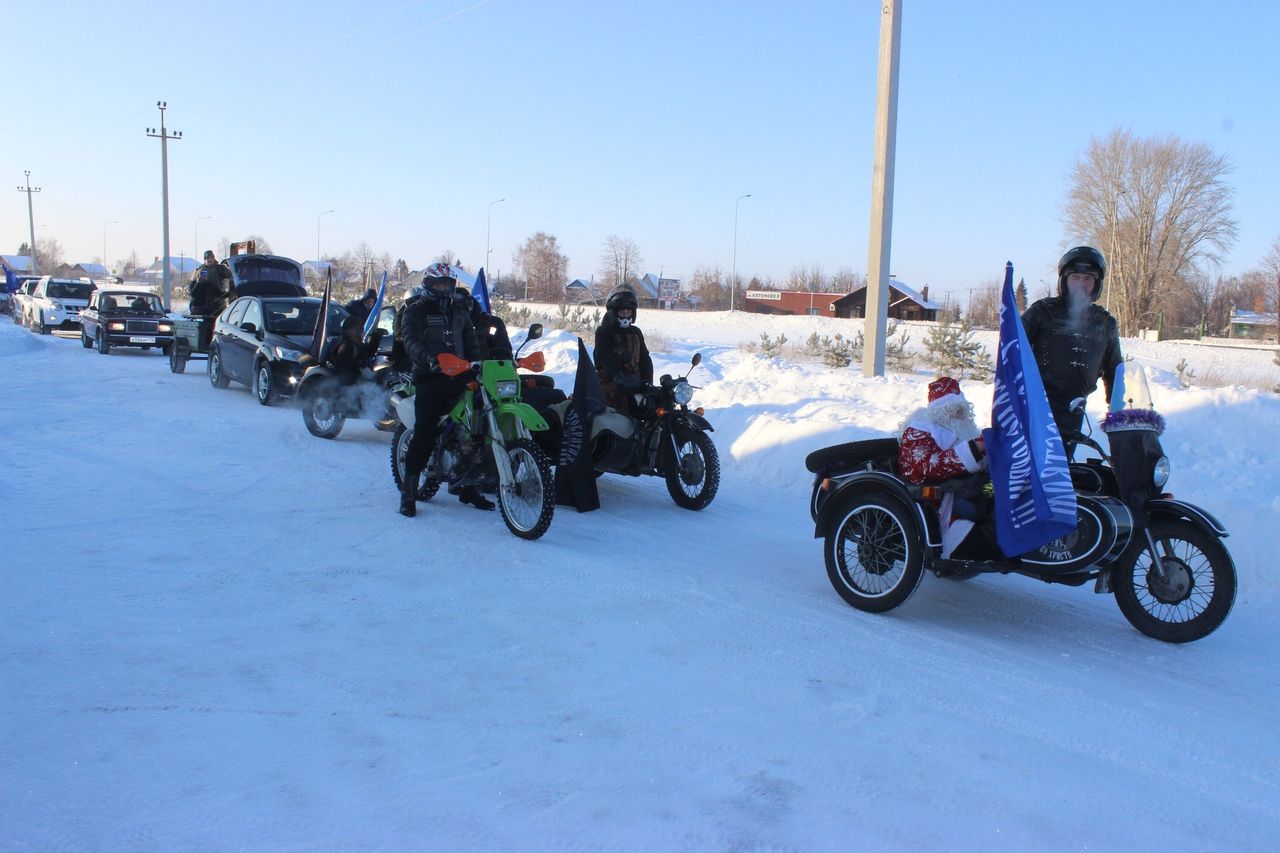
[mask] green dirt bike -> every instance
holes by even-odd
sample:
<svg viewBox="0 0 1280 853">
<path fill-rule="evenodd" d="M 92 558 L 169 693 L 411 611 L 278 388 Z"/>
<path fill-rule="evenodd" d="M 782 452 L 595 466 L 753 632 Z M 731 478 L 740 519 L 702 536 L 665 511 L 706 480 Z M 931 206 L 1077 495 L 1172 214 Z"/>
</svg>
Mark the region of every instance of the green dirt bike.
<svg viewBox="0 0 1280 853">
<path fill-rule="evenodd" d="M 514 535 L 531 540 L 541 537 L 551 524 L 556 503 L 552 463 L 533 440 L 532 433 L 549 429 L 546 420 L 530 405 L 521 401 L 522 381 L 516 367 L 541 373 L 546 361 L 541 351 L 522 357 L 471 362 L 448 353 L 438 356 L 441 372 L 452 377 L 472 372 L 473 376 L 454 408 L 441 419 L 439 435 L 428 465 L 417 483 L 419 500 L 430 500 L 444 483 L 454 493 L 469 486 L 491 494 L 495 492 L 503 520 Z M 391 450 L 391 469 L 398 490 L 405 476 L 405 460 L 416 422 L 412 388 L 392 393 L 400 423 L 394 434 Z M 524 343 L 542 336 L 542 325 L 533 324 Z"/>
</svg>

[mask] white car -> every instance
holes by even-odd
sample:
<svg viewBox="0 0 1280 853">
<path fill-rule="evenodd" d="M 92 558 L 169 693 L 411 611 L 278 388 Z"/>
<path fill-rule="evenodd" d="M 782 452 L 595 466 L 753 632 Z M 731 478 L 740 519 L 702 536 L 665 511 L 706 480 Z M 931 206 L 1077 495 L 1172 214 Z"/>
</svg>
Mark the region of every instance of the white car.
<svg viewBox="0 0 1280 853">
<path fill-rule="evenodd" d="M 27 322 L 27 314 L 35 287 L 39 284 L 39 277 L 34 278 L 28 278 L 20 284 L 17 290 L 10 294 L 9 305 L 9 312 L 15 324 L 25 326 Z"/>
<path fill-rule="evenodd" d="M 30 328 L 42 334 L 48 334 L 55 329 L 67 328 L 80 329 L 80 311 L 87 306 L 95 285 L 88 280 L 54 278 L 50 276 L 43 276 L 32 293 L 30 304 L 26 309 Z"/>
</svg>

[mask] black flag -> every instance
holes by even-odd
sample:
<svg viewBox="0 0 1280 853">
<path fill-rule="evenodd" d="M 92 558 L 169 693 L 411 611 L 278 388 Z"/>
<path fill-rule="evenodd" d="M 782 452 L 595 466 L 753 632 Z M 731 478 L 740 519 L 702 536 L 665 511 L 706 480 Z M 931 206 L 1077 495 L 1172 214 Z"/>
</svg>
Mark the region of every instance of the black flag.
<svg viewBox="0 0 1280 853">
<path fill-rule="evenodd" d="M 310 353 L 318 363 L 324 354 L 324 346 L 327 335 L 327 321 L 332 295 L 332 264 L 327 271 L 325 288 L 314 330 Z"/>
<path fill-rule="evenodd" d="M 603 390 L 596 371 L 583 341 L 579 338 L 578 362 L 571 405 L 565 410 L 561 447 L 556 472 L 556 492 L 559 503 L 577 508 L 579 512 L 587 512 L 600 507 L 588 441 L 594 416 L 606 409 Z"/>
</svg>

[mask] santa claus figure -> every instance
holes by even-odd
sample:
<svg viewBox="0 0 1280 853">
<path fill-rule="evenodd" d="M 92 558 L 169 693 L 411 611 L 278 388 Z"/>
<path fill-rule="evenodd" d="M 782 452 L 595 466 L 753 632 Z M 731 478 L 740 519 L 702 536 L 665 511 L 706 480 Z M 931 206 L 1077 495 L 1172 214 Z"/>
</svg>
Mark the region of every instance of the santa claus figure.
<svg viewBox="0 0 1280 853">
<path fill-rule="evenodd" d="M 950 377 L 941 377 L 928 384 L 928 405 L 912 413 L 903 424 L 899 442 L 899 468 L 903 477 L 915 484 L 935 484 L 985 471 L 987 464 L 981 432 L 976 423 L 972 406 L 962 394 L 958 382 Z M 972 518 L 958 517 L 975 515 L 973 506 L 964 501 L 958 506 L 955 492 L 945 491 L 939 509 L 942 538 L 942 558 L 947 559 L 975 524 Z"/>
</svg>

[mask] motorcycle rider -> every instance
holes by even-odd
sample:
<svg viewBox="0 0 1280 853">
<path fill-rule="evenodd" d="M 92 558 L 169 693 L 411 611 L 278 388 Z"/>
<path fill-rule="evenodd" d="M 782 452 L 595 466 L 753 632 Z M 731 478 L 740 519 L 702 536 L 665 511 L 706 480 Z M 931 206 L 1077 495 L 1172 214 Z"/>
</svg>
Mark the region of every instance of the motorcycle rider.
<svg viewBox="0 0 1280 853">
<path fill-rule="evenodd" d="M 624 284 L 613 289 L 606 302 L 606 311 L 601 324 L 596 330 L 594 351 L 592 357 L 604 391 L 606 405 L 625 414 L 630 414 L 632 395 L 645 386 L 652 384 L 654 371 L 652 361 L 642 331 L 635 324 L 638 302 L 635 292 Z"/>
<path fill-rule="evenodd" d="M 358 317 L 362 324 L 366 321 L 377 299 L 377 291 L 369 287 L 360 298 L 349 302 L 344 306 L 349 315 L 354 317 Z"/>
<path fill-rule="evenodd" d="M 1054 419 L 1070 455 L 1074 443 L 1068 439 L 1080 430 L 1084 411 L 1070 412 L 1069 407 L 1073 399 L 1087 396 L 1096 390 L 1098 379 L 1102 379 L 1108 400 L 1112 394 L 1116 369 L 1123 361 L 1116 319 L 1097 303 L 1108 269 L 1101 251 L 1087 246 L 1078 246 L 1067 251 L 1058 262 L 1058 295 L 1042 299 L 1029 306 L 1021 318 L 1036 360 Z"/>
<path fill-rule="evenodd" d="M 380 343 L 386 331 L 375 327 L 366 341 L 363 332 L 364 321 L 356 316 L 349 316 L 343 321 L 341 337 L 329 355 L 329 360 L 343 385 L 352 385 L 357 381 L 363 368 L 368 367 L 377 354 Z"/>
<path fill-rule="evenodd" d="M 471 361 L 479 359 L 482 355 L 467 301 L 458 291 L 456 275 L 448 264 L 436 263 L 425 269 L 423 278 L 424 296 L 406 303 L 402 329 L 404 346 L 412 362 L 415 391 L 415 430 L 407 451 L 399 512 L 408 517 L 416 515 L 417 485 L 419 476 L 426 466 L 436 443 L 440 418 L 449 411 L 466 388 L 465 376 L 450 377 L 440 371 L 438 355 L 448 352 Z M 466 486 L 458 494 L 459 500 L 480 509 L 491 510 L 496 506 L 483 496 L 475 486 Z"/>
<path fill-rule="evenodd" d="M 944 491 L 938 511 L 942 535 L 941 558 L 948 559 L 973 527 L 977 520 L 985 515 L 981 494 L 986 481 L 985 477 L 974 477 L 987 469 L 984 441 L 975 420 L 973 406 L 962 394 L 958 381 L 946 376 L 933 380 L 928 387 L 928 405 L 912 413 L 903 423 L 899 439 L 899 469 L 904 478 L 915 484 L 938 484 L 963 478 L 967 479 Z"/>
</svg>

